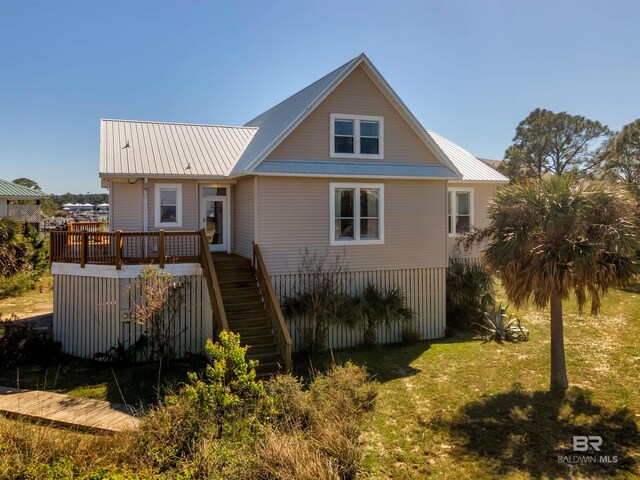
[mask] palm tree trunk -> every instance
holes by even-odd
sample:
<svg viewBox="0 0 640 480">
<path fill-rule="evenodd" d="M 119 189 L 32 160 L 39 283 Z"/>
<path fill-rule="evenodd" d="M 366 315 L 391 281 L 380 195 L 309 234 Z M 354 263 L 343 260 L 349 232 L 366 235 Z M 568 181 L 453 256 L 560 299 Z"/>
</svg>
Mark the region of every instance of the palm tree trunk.
<svg viewBox="0 0 640 480">
<path fill-rule="evenodd" d="M 553 294 L 550 301 L 551 331 L 551 378 L 550 385 L 552 390 L 566 390 L 568 386 L 564 349 L 563 326 L 562 299 L 561 295 Z"/>
</svg>

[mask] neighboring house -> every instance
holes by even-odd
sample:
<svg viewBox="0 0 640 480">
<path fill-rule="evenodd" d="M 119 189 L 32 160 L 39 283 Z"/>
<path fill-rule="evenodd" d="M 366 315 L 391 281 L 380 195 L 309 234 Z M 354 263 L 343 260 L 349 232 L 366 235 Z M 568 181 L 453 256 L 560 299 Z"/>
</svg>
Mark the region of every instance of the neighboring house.
<svg viewBox="0 0 640 480">
<path fill-rule="evenodd" d="M 141 331 L 131 319 L 132 279 L 140 269 L 135 263 L 156 262 L 190 282 L 190 296 L 182 324 L 188 332 L 178 351 L 201 351 L 202 341 L 224 325 L 239 332 L 255 352 L 268 351 L 267 342 L 278 343 L 281 358 L 255 356 L 265 363 L 285 361 L 288 336 L 292 336 L 294 350 L 303 347 L 304 325 L 285 323 L 276 302 L 294 291 L 300 281 L 299 264 L 305 250 L 344 256 L 347 293 L 356 293 L 368 283 L 402 290 L 416 315 L 416 327 L 421 338 L 440 338 L 445 333 L 445 275 L 450 247 L 447 214 L 448 191 L 455 192 L 456 211 L 453 222 L 458 233 L 476 223 L 482 225 L 485 205 L 498 183 L 507 180 L 463 150 L 434 133 L 426 131 L 363 53 L 241 127 L 116 120 L 100 121 L 100 177 L 110 196 L 110 232 L 86 239 L 82 258 L 53 238 L 53 271 L 56 282 L 54 329 L 65 350 L 84 357 L 107 349 L 117 341 L 132 342 Z M 361 330 L 337 325 L 329 330 L 329 345 L 335 348 L 358 345 L 362 338 Z M 379 339 L 385 343 L 401 341 L 401 328 L 380 328 Z M 462 187 L 471 192 L 469 218 L 464 218 Z M 81 288 L 92 298 L 87 301 L 73 295 Z M 91 244 L 109 244 L 98 254 Z M 202 242 L 191 232 L 201 230 L 205 231 Z M 214 266 L 208 266 L 213 251 Z"/>
<path fill-rule="evenodd" d="M 502 164 L 502 160 L 496 159 L 491 159 L 479 157 L 477 157 L 479 160 L 496 170 L 498 170 L 501 164 Z"/>
<path fill-rule="evenodd" d="M 0 179 L 0 217 L 11 217 L 34 226 L 39 229 L 40 224 L 42 220 L 42 215 L 40 205 L 41 200 L 48 197 L 46 193 L 22 186 L 6 180 Z M 26 204 L 22 201 L 34 201 Z"/>
</svg>

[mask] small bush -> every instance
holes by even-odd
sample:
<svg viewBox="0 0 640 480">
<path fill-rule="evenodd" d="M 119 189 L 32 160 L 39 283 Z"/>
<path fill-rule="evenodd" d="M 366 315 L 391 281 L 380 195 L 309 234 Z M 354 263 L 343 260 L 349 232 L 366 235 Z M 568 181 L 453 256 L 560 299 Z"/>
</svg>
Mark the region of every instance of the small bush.
<svg viewBox="0 0 640 480">
<path fill-rule="evenodd" d="M 498 343 L 505 341 L 517 343 L 516 342 L 528 341 L 529 331 L 521 326 L 519 318 L 513 314 L 507 315 L 507 307 L 503 307 L 499 304 L 489 311 L 484 311 L 484 322 L 480 324 L 481 334 L 485 342 L 495 341 Z"/>
<path fill-rule="evenodd" d="M 479 262 L 470 262 L 459 259 L 451 258 L 447 272 L 446 281 L 446 321 L 448 330 L 467 330 L 483 320 L 483 312 L 491 308 L 494 304 L 494 283 L 490 272 Z"/>
<path fill-rule="evenodd" d="M 61 354 L 61 343 L 55 341 L 50 333 L 36 330 L 32 325 L 18 321 L 5 322 L 3 326 L 4 333 L 0 339 L 0 366 L 8 368 L 14 367 L 26 364 L 51 364 L 59 361 Z"/>
</svg>

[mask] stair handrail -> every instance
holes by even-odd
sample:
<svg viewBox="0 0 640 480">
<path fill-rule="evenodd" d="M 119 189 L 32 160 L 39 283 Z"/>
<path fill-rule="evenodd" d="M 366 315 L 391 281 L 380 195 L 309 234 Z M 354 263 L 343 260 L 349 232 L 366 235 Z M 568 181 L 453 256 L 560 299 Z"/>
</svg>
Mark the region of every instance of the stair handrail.
<svg viewBox="0 0 640 480">
<path fill-rule="evenodd" d="M 219 331 L 228 331 L 229 327 L 224 307 L 220 288 L 212 257 L 209 249 L 207 237 L 204 229 L 201 229 L 200 231 L 201 247 L 200 245 L 201 262 L 207 283 L 214 321 Z"/>
<path fill-rule="evenodd" d="M 264 298 L 265 310 L 269 319 L 271 320 L 272 326 L 278 340 L 280 351 L 284 359 L 285 372 L 291 372 L 292 364 L 292 343 L 288 328 L 281 310 L 280 305 L 269 277 L 259 246 L 253 241 L 253 267 Z"/>
</svg>

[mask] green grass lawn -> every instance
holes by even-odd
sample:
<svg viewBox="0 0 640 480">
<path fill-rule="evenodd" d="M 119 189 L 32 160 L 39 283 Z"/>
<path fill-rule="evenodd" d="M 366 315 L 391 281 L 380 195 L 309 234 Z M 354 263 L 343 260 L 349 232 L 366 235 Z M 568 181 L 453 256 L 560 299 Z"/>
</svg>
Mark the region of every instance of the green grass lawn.
<svg viewBox="0 0 640 480">
<path fill-rule="evenodd" d="M 0 386 L 45 390 L 77 396 L 127 404 L 136 408 L 152 405 L 168 391 L 187 380 L 187 372 L 203 370 L 204 359 L 196 357 L 190 360 L 173 361 L 169 369 L 162 373 L 159 383 L 158 366 L 155 362 L 123 367 L 112 367 L 104 363 L 70 358 L 62 361 L 59 365 L 41 366 L 30 365 L 8 369 L 0 369 Z"/>
<path fill-rule="evenodd" d="M 380 396 L 371 426 L 365 436 L 368 453 L 366 465 L 373 478 L 554 478 L 636 478 L 640 473 L 640 439 L 638 428 L 640 416 L 640 292 L 613 291 L 605 298 L 601 314 L 597 317 L 579 314 L 574 303 L 565 303 L 565 341 L 570 389 L 565 396 L 549 394 L 549 336 L 548 313 L 526 308 L 516 312 L 530 332 L 530 342 L 518 344 L 483 343 L 462 335 L 406 347 L 381 347 L 375 350 L 336 351 L 332 355 L 338 363 L 348 359 L 366 366 L 380 383 Z M 557 455 L 572 455 L 572 438 L 574 434 L 602 435 L 603 439 L 602 453 L 619 456 L 619 464 L 613 467 L 570 467 L 558 463 Z M 331 359 L 328 355 L 313 362 L 318 369 Z"/>
</svg>

